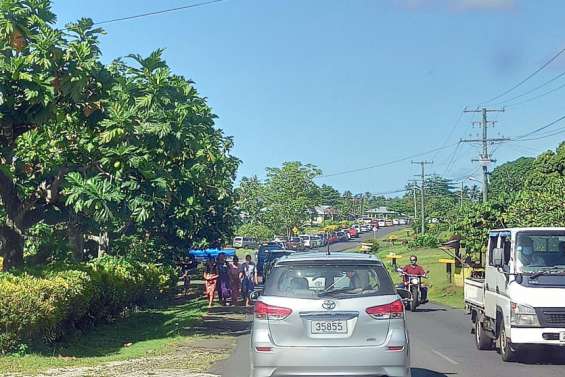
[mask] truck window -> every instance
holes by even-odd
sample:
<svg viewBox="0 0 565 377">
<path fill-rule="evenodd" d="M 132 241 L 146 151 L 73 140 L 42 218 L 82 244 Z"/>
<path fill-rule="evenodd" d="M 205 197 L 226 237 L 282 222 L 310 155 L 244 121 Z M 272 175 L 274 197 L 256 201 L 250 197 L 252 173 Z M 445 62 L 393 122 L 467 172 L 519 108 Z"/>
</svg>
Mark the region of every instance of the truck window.
<svg viewBox="0 0 565 377">
<path fill-rule="evenodd" d="M 492 232 L 489 238 L 488 251 L 489 259 L 488 264 L 489 262 L 489 266 L 494 266 L 493 257 L 493 250 L 498 247 L 498 233 L 494 234 Z"/>
<path fill-rule="evenodd" d="M 504 265 L 509 265 L 511 256 L 511 237 L 509 236 L 501 236 L 501 245 L 503 249 L 504 253 Z"/>
</svg>

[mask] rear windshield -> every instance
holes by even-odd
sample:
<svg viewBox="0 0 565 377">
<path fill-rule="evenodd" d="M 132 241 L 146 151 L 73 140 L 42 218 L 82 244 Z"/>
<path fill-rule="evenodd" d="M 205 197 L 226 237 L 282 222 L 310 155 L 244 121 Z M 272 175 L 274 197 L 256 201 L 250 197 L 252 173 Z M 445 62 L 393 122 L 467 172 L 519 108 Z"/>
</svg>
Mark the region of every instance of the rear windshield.
<svg viewBox="0 0 565 377">
<path fill-rule="evenodd" d="M 393 284 L 388 273 L 382 265 L 370 264 L 365 265 L 353 264 L 298 264 L 294 265 L 282 265 L 275 267 L 265 285 L 264 294 L 268 296 L 273 296 L 299 298 L 320 298 L 324 297 L 347 298 L 370 296 L 393 295 L 395 291 Z"/>
</svg>

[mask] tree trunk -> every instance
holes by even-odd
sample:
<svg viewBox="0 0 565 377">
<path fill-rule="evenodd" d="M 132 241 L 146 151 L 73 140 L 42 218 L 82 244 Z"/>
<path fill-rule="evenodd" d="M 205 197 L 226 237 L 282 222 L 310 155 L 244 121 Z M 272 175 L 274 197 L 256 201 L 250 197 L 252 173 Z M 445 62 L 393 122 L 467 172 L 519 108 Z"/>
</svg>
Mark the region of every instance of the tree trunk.
<svg viewBox="0 0 565 377">
<path fill-rule="evenodd" d="M 109 249 L 109 237 L 107 232 L 104 232 L 100 234 L 99 239 L 99 246 L 98 257 L 101 257 L 108 253 Z"/>
<path fill-rule="evenodd" d="M 68 234 L 69 244 L 71 248 L 74 262 L 79 262 L 83 261 L 84 257 L 84 238 L 82 230 L 79 223 L 73 219 L 68 223 Z"/>
<path fill-rule="evenodd" d="M 23 266 L 24 240 L 22 234 L 15 229 L 6 225 L 0 227 L 0 236 L 2 243 L 0 250 L 0 254 L 4 257 L 2 269 L 3 271 L 7 271 L 12 268 Z"/>
</svg>

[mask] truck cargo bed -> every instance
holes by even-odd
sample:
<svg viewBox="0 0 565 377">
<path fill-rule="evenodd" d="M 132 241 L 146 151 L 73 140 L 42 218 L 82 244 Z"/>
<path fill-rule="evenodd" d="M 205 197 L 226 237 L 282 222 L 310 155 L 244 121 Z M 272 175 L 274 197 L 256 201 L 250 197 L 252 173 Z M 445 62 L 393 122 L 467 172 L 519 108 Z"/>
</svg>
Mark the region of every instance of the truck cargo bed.
<svg viewBox="0 0 565 377">
<path fill-rule="evenodd" d="M 484 307 L 484 279 L 470 278 L 465 279 L 464 286 L 464 300 L 467 305 L 476 306 L 482 308 Z"/>
</svg>

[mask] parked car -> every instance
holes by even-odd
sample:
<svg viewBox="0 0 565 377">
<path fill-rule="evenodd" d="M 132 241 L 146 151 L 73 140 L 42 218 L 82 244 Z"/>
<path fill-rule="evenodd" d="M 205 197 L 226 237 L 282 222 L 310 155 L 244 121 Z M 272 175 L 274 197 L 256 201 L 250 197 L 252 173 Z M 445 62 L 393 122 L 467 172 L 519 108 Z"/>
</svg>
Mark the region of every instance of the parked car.
<svg viewBox="0 0 565 377">
<path fill-rule="evenodd" d="M 300 235 L 299 237 L 302 239 L 306 248 L 310 248 L 310 249 L 319 247 L 319 238 L 315 238 L 315 236 L 307 235 Z"/>
<path fill-rule="evenodd" d="M 287 247 L 285 242 L 275 241 L 270 241 L 266 244 L 272 249 L 273 248 L 283 249 L 283 250 L 287 248 Z"/>
<path fill-rule="evenodd" d="M 363 225 L 361 228 L 363 232 L 368 232 L 372 231 L 372 226 L 370 225 Z"/>
<path fill-rule="evenodd" d="M 351 238 L 358 238 L 359 236 L 359 234 L 356 228 L 352 227 L 353 228 L 348 229 L 349 235 L 350 233 Z"/>
<path fill-rule="evenodd" d="M 320 238 L 320 246 L 327 246 L 328 242 L 328 239 L 327 234 L 323 233 L 318 234 L 318 235 Z"/>
<path fill-rule="evenodd" d="M 400 220 L 398 219 L 393 219 L 392 222 L 393 220 L 393 225 L 398 225 L 400 224 Z"/>
<path fill-rule="evenodd" d="M 338 240 L 336 233 L 335 232 L 333 233 L 328 234 L 328 242 L 329 244 L 333 244 L 337 242 Z"/>
<path fill-rule="evenodd" d="M 392 226 L 394 225 L 392 220 L 385 220 L 385 226 Z"/>
<path fill-rule="evenodd" d="M 305 250 L 305 246 L 303 240 L 299 237 L 291 237 L 287 243 L 287 249 L 292 250 L 299 251 L 303 251 Z"/>
<path fill-rule="evenodd" d="M 233 246 L 236 248 L 254 248 L 258 246 L 257 240 L 256 239 L 251 237 L 238 236 L 233 239 Z"/>
<path fill-rule="evenodd" d="M 317 248 L 322 246 L 322 241 L 320 236 L 318 235 L 313 235 L 312 237 L 311 235 L 311 240 L 312 248 Z"/>
<path fill-rule="evenodd" d="M 353 223 L 352 228 L 356 229 L 357 233 L 362 233 L 362 226 L 358 224 L 354 224 Z"/>
<path fill-rule="evenodd" d="M 385 267 L 375 256 L 352 253 L 336 253 L 329 255 L 321 253 L 297 253 L 278 259 L 271 269 L 262 294 L 256 291 L 251 296 L 256 300 L 250 346 L 252 377 L 269 377 L 273 375 L 288 376 L 346 376 L 377 376 L 410 377 L 409 341 L 406 327 L 404 306 Z"/>
<path fill-rule="evenodd" d="M 270 248 L 264 245 L 265 246 L 260 247 L 257 253 L 256 262 L 257 274 L 260 282 L 264 283 L 270 267 L 273 262 L 280 257 L 294 253 L 295 251 L 290 250 L 286 250 L 274 248 Z"/>
<path fill-rule="evenodd" d="M 336 235 L 338 239 L 338 241 L 348 241 L 348 238 L 346 233 L 342 231 L 338 231 L 337 233 L 336 231 Z"/>
<path fill-rule="evenodd" d="M 377 224 L 379 228 L 385 227 L 386 225 L 384 220 L 379 220 Z"/>
</svg>

